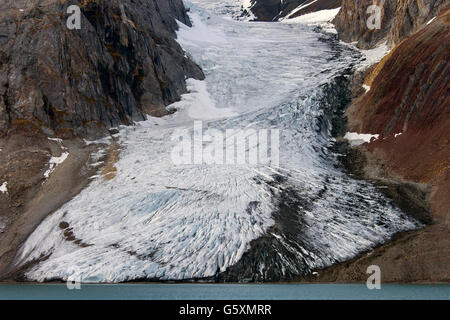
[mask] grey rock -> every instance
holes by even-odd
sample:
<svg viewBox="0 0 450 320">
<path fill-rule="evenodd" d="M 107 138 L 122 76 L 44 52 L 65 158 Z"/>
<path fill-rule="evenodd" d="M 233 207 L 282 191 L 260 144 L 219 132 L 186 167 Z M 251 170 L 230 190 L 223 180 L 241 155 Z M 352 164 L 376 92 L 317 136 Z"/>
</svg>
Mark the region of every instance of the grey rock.
<svg viewBox="0 0 450 320">
<path fill-rule="evenodd" d="M 3 0 L 0 4 L 0 137 L 5 135 L 12 127 L 30 123 L 47 131 L 51 130 L 61 137 L 84 136 L 94 136 L 107 132 L 107 128 L 144 119 L 146 114 L 160 116 L 168 114 L 164 107 L 178 100 L 186 90 L 185 79 L 189 77 L 200 79 L 204 78 L 202 70 L 188 58 L 176 40 L 177 21 L 190 25 L 182 0 L 87 0 L 69 1 L 81 8 L 81 30 L 69 30 L 66 25 L 68 3 L 55 0 Z"/>
<path fill-rule="evenodd" d="M 441 9 L 450 4 L 449 0 L 425 0 L 421 1 L 411 0 L 386 0 L 379 3 L 381 10 L 381 20 L 380 29 L 376 29 L 370 30 L 367 25 L 367 21 L 370 16 L 367 12 L 368 7 L 375 3 L 371 0 L 363 0 L 359 1 L 349 0 L 343 0 L 341 9 L 334 22 L 339 33 L 341 40 L 348 42 L 358 42 L 358 47 L 365 49 L 373 48 L 381 42 L 385 41 L 392 46 L 397 44 L 426 24 L 430 20 L 438 15 Z"/>
</svg>

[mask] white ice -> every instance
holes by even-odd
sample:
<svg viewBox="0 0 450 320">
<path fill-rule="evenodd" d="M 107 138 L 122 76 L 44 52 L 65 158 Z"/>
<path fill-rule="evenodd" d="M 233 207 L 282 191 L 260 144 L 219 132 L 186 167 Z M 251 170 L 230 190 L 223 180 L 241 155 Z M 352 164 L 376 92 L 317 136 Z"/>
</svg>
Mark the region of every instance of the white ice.
<svg viewBox="0 0 450 320">
<path fill-rule="evenodd" d="M 363 70 L 381 61 L 385 56 L 389 54 L 391 50 L 387 43 L 383 43 L 372 49 L 362 50 L 360 50 L 360 51 L 365 59 L 359 66 L 359 70 Z"/>
<path fill-rule="evenodd" d="M 283 20 L 284 22 L 312 24 L 316 24 L 326 22 L 331 22 L 336 16 L 339 12 L 341 8 L 337 8 L 335 9 L 328 9 L 310 13 L 293 18 L 287 19 L 288 20 Z"/>
<path fill-rule="evenodd" d="M 51 157 L 48 164 L 48 169 L 45 171 L 44 176 L 45 178 L 49 178 L 52 173 L 53 173 L 57 166 L 61 164 L 66 160 L 69 155 L 69 153 L 68 152 L 64 152 L 58 157 Z"/>
<path fill-rule="evenodd" d="M 358 146 L 363 144 L 372 142 L 373 139 L 378 140 L 380 135 L 378 134 L 364 134 L 353 132 L 347 132 L 344 138 L 348 140 L 352 146 Z"/>
</svg>

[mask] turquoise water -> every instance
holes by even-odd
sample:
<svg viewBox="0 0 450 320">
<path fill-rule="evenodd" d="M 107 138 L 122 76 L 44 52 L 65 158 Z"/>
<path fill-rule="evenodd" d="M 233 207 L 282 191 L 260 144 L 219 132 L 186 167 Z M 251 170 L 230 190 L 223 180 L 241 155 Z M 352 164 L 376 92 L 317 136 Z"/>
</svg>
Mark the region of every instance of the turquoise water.
<svg viewBox="0 0 450 320">
<path fill-rule="evenodd" d="M 237 284 L 124 284 L 122 285 L 82 285 L 80 290 L 69 290 L 66 285 L 0 285 L 0 300 L 23 299 L 54 300 L 102 300 L 106 299 L 121 300 L 248 300 L 377 300 L 448 300 L 450 296 L 450 285 L 383 285 L 381 290 L 368 290 L 365 285 L 330 285 L 270 284 L 259 285 Z"/>
</svg>

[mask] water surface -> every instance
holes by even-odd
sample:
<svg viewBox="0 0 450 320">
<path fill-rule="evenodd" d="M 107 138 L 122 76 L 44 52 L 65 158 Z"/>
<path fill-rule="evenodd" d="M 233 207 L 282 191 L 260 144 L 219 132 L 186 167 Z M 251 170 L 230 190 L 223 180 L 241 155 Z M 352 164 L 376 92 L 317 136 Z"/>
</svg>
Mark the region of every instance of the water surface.
<svg viewBox="0 0 450 320">
<path fill-rule="evenodd" d="M 121 300 L 260 300 L 401 300 L 448 300 L 450 296 L 450 285 L 383 285 L 381 290 L 370 290 L 364 285 L 322 285 L 310 284 L 306 285 L 292 284 L 274 284 L 258 285 L 236 284 L 142 284 L 106 285 L 82 285 L 80 290 L 70 290 L 64 285 L 49 285 L 0 285 L 0 300 L 18 299 L 59 300 L 102 300 L 106 299 Z"/>
</svg>

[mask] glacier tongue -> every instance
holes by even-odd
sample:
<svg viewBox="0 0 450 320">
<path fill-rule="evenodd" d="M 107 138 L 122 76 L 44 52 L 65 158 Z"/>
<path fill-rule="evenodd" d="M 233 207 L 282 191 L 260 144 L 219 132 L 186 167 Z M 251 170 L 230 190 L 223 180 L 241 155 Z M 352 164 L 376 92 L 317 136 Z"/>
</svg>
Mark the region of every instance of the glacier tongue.
<svg viewBox="0 0 450 320">
<path fill-rule="evenodd" d="M 323 87 L 358 60 L 349 49 L 301 24 L 253 23 L 235 21 L 212 14 L 201 7 L 206 1 L 198 0 L 189 4 L 194 27 L 180 26 L 178 41 L 206 72 L 206 82 L 188 81 L 190 92 L 172 107 L 179 111 L 161 119 L 151 118 L 132 127 L 122 127 L 119 136 L 121 151 L 116 177 L 110 181 L 99 176 L 75 198 L 45 220 L 26 241 L 16 259 L 18 266 L 33 261 L 40 261 L 27 271 L 27 278 L 40 281 L 76 277 L 87 282 L 116 282 L 137 279 L 173 280 L 211 277 L 237 266 L 256 240 L 269 237 L 275 243 L 274 252 L 282 257 L 277 265 L 258 260 L 258 279 L 269 280 L 270 268 L 279 268 L 279 277 L 305 272 L 351 258 L 387 240 L 396 232 L 417 228 L 418 224 L 406 217 L 369 184 L 349 178 L 338 165 L 337 156 L 329 148 L 334 142 L 323 96 Z M 176 142 L 172 138 L 175 131 L 193 132 L 195 120 L 203 120 L 203 127 L 224 131 L 230 129 L 280 130 L 280 165 L 219 165 L 173 164 L 171 155 Z M 212 1 L 219 6 L 224 1 Z"/>
</svg>

